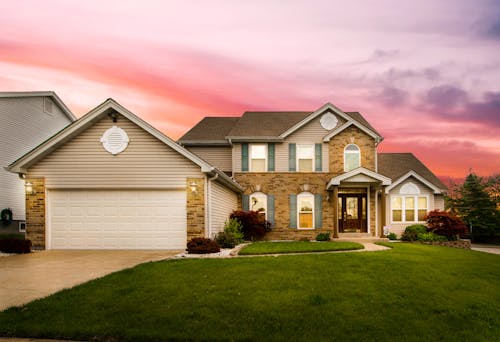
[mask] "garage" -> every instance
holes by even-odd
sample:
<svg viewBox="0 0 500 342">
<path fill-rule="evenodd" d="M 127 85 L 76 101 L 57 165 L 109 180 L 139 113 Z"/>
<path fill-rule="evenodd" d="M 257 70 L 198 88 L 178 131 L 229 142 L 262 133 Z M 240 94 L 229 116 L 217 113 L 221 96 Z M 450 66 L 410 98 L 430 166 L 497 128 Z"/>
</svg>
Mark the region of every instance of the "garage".
<svg viewBox="0 0 500 342">
<path fill-rule="evenodd" d="M 186 244 L 186 191 L 124 190 L 49 190 L 48 195 L 48 239 L 49 249 L 184 249 Z"/>
</svg>

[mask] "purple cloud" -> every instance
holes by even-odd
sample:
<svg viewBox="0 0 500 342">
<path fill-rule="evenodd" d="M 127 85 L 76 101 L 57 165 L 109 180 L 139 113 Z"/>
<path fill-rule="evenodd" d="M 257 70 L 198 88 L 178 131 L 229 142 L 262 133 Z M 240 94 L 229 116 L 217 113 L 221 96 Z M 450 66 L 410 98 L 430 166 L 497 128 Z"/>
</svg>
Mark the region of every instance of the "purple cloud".
<svg viewBox="0 0 500 342">
<path fill-rule="evenodd" d="M 458 87 L 451 85 L 442 85 L 431 88 L 427 93 L 426 98 L 427 103 L 437 107 L 444 108 L 454 108 L 467 100 L 467 93 L 462 89 Z"/>
</svg>

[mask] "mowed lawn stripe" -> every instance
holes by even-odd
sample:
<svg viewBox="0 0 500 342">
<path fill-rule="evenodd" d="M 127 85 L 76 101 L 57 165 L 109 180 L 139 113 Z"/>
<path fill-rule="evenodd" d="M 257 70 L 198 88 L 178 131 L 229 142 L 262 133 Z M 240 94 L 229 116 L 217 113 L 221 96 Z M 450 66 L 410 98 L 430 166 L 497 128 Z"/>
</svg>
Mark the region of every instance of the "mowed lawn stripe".
<svg viewBox="0 0 500 342">
<path fill-rule="evenodd" d="M 128 341 L 243 339 L 254 340 L 401 340 L 413 341 L 444 340 L 493 341 L 500 335 L 500 256 L 483 253 L 442 247 L 394 243 L 394 249 L 375 253 L 351 253 L 222 259 L 177 260 L 144 264 L 61 292 L 44 299 L 0 313 L 0 335 L 6 335 L 83 340 L 112 338 Z"/>
</svg>

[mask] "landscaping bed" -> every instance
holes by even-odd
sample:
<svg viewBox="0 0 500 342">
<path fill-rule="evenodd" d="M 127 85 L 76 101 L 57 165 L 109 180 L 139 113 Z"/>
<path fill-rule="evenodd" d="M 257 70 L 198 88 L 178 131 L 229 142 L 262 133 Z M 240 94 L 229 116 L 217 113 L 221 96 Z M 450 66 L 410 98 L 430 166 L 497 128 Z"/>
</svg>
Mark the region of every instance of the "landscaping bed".
<svg viewBox="0 0 500 342">
<path fill-rule="evenodd" d="M 256 255 L 275 254 L 298 253 L 322 252 L 333 251 L 337 251 L 356 250 L 364 248 L 362 244 L 351 242 L 321 241 L 323 242 L 301 241 L 278 241 L 274 242 L 259 242 L 250 244 L 239 251 L 238 255 Z"/>
</svg>

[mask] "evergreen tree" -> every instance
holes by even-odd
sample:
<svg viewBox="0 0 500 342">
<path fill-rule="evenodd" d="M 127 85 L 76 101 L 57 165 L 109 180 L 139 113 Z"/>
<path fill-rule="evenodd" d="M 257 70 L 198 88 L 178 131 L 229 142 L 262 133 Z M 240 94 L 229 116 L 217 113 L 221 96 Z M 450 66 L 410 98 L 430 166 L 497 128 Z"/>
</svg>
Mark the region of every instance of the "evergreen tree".
<svg viewBox="0 0 500 342">
<path fill-rule="evenodd" d="M 493 177 L 489 179 L 489 182 L 483 178 L 478 176 L 471 172 L 466 178 L 463 184 L 455 188 L 453 194 L 448 199 L 452 207 L 466 223 L 469 227 L 471 231 L 471 236 L 474 241 L 485 241 L 494 239 L 495 235 L 500 235 L 500 212 L 497 207 L 497 202 L 494 194 L 490 190 L 495 188 L 494 182 L 495 178 Z M 493 185 L 491 182 L 493 179 Z"/>
</svg>

